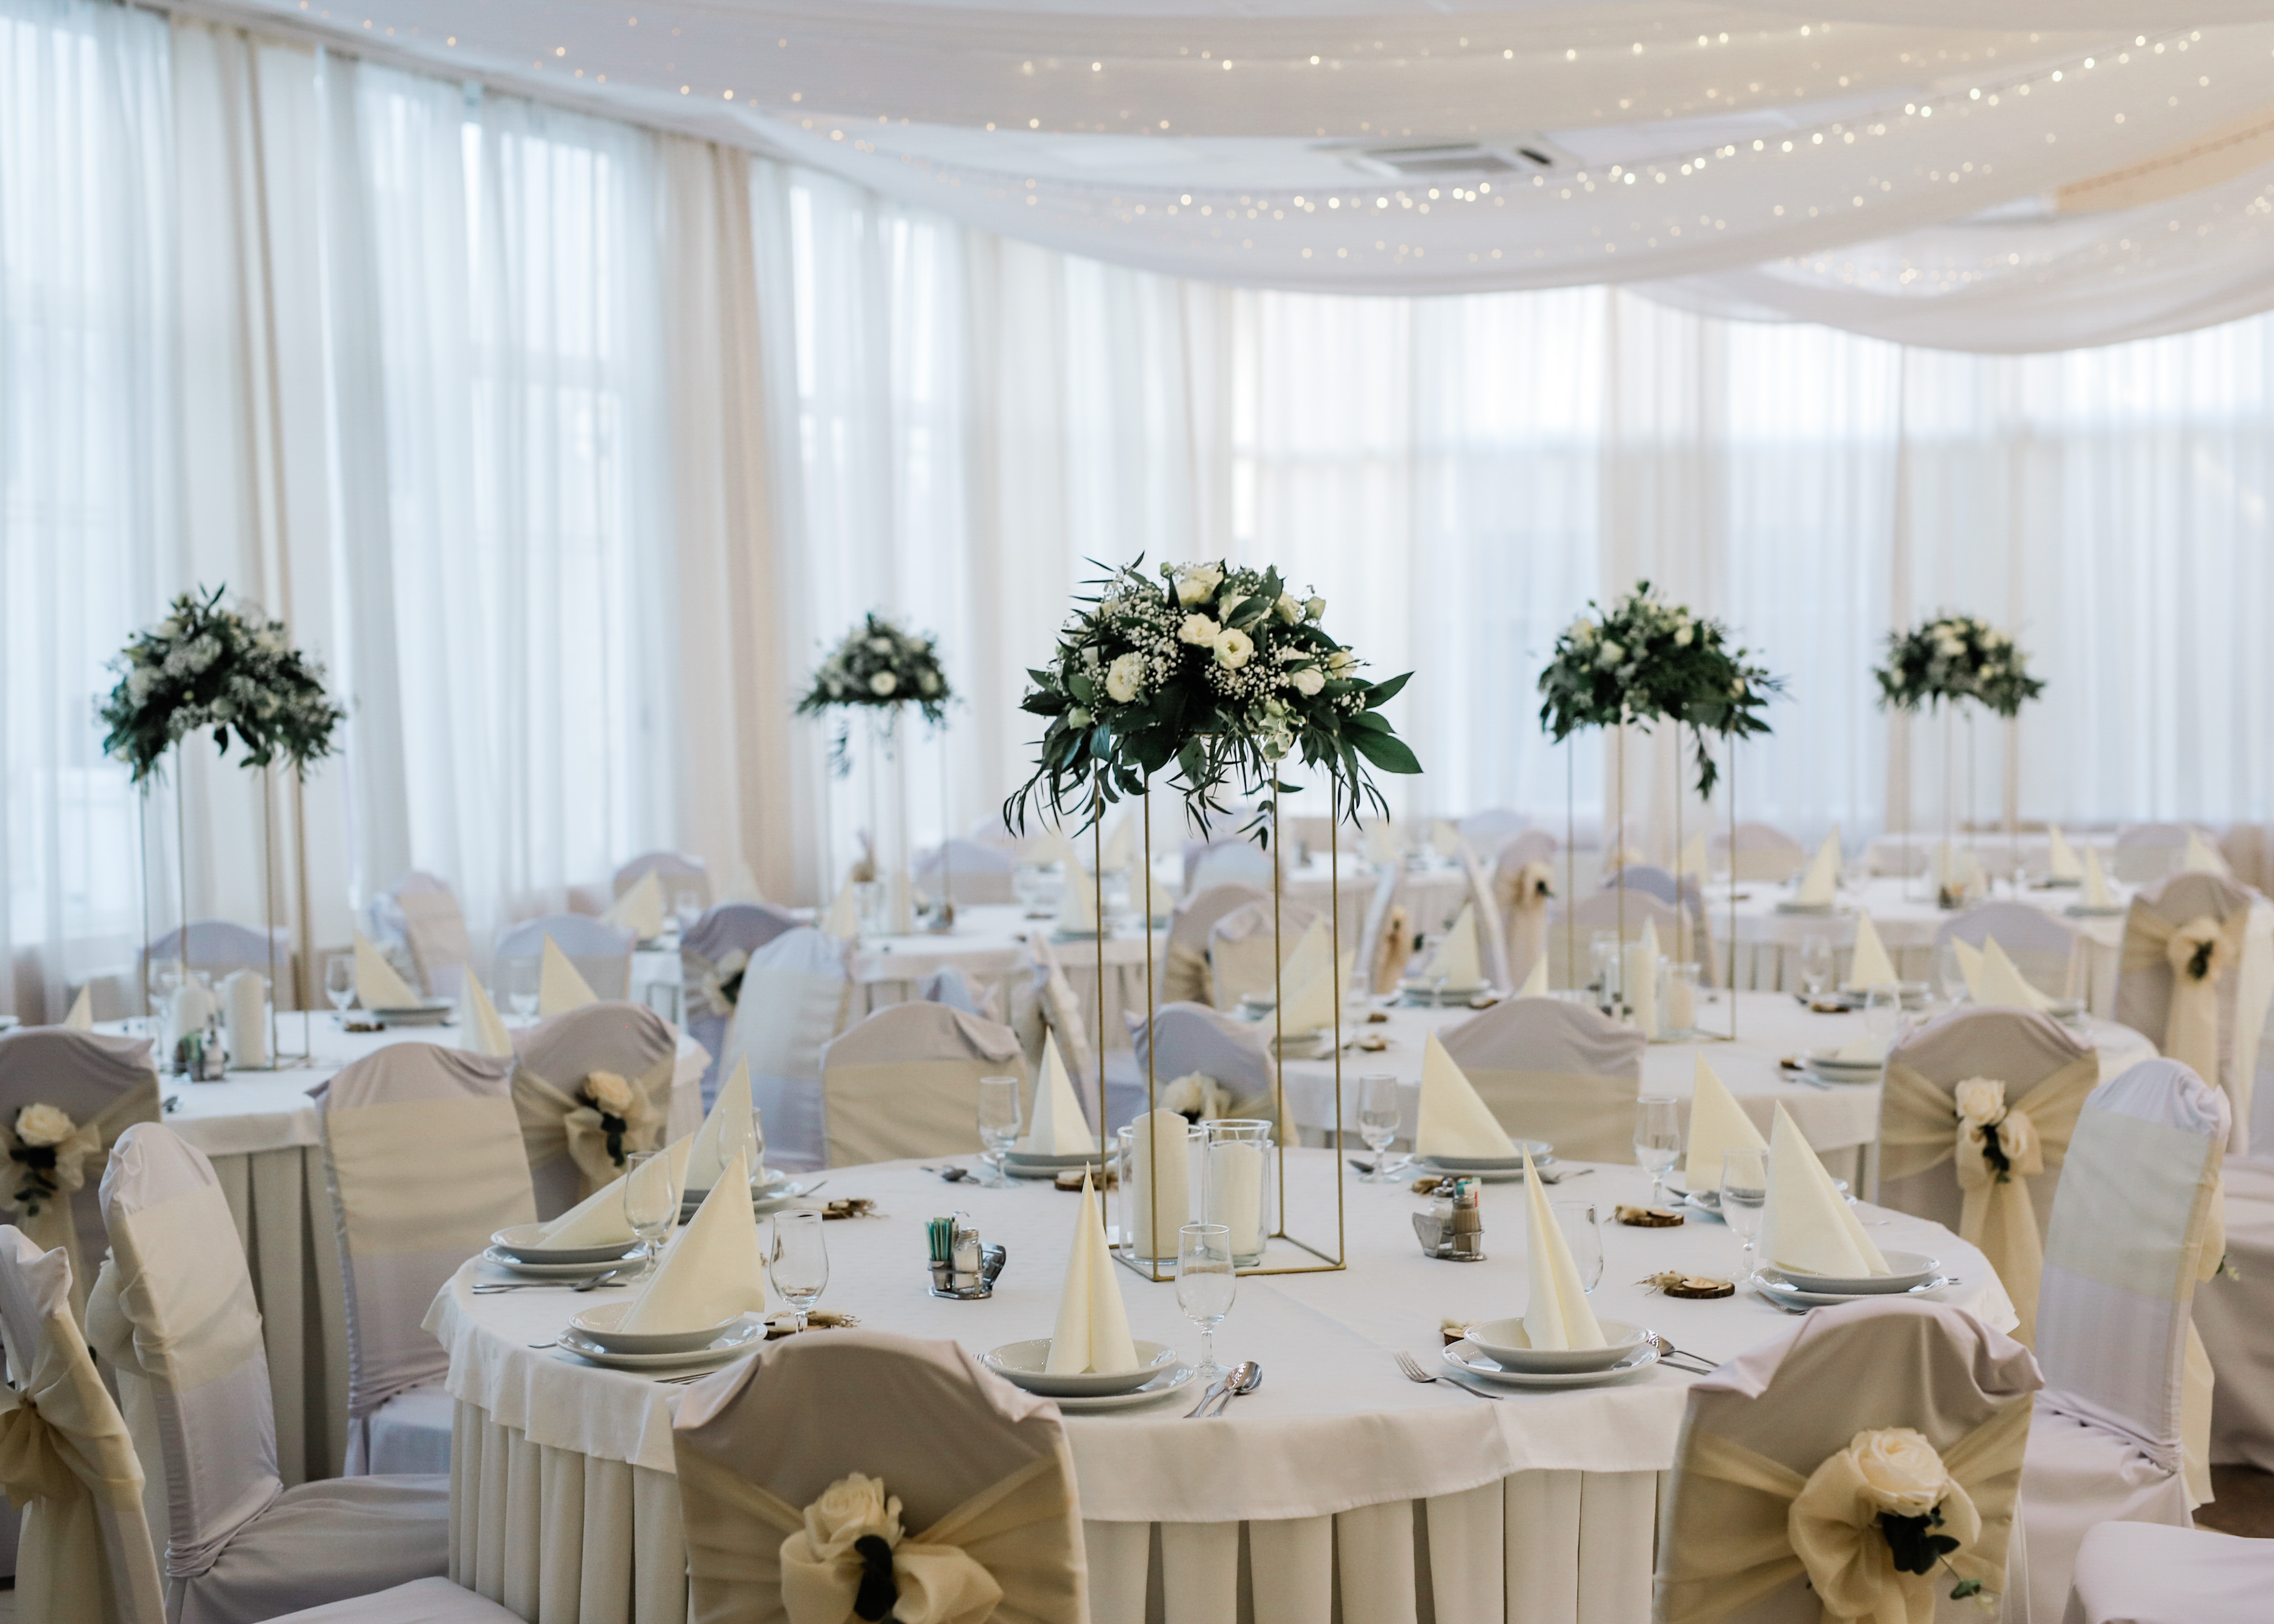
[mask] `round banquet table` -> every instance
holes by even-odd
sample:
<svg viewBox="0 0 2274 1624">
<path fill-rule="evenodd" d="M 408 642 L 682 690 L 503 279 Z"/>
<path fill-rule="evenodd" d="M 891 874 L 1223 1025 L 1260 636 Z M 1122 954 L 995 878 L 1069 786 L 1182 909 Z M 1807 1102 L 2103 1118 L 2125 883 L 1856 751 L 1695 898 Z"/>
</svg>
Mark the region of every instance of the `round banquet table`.
<svg viewBox="0 0 2274 1624">
<path fill-rule="evenodd" d="M 1521 1313 L 1527 1289 L 1520 1185 L 1486 1187 L 1487 1260 L 1465 1267 L 1421 1256 L 1406 1215 L 1424 1204 L 1403 1187 L 1345 1184 L 1347 1272 L 1245 1278 L 1216 1343 L 1224 1363 L 1259 1359 L 1266 1380 L 1217 1425 L 1186 1425 L 1190 1400 L 1065 1418 L 1085 1521 L 1093 1618 L 1100 1624 L 1328 1623 L 1409 1624 L 1430 1612 L 1442 1620 L 1634 1620 L 1647 1618 L 1658 1493 L 1675 1452 L 1689 1377 L 1661 1365 L 1614 1385 L 1549 1393 L 1510 1391 L 1499 1403 L 1402 1378 L 1390 1355 L 1400 1349 L 1440 1370 L 1440 1323 Z M 450 1576 L 530 1620 L 684 1624 L 688 1605 L 670 1423 L 685 1387 L 594 1366 L 545 1342 L 586 1299 L 547 1289 L 476 1297 L 468 1288 L 495 1270 L 477 1259 L 439 1294 L 425 1323 L 451 1350 L 448 1389 L 456 1400 Z M 1077 1204 L 1045 1182 L 1002 1190 L 944 1185 L 910 1162 L 836 1169 L 831 1194 L 873 1198 L 886 1215 L 826 1224 L 831 1279 L 821 1305 L 856 1314 L 866 1327 L 957 1342 L 972 1353 L 1051 1332 Z M 1790 1330 L 1792 1320 L 1748 1290 L 1720 1302 L 1669 1300 L 1633 1283 L 1660 1268 L 1734 1275 L 1740 1246 L 1722 1225 L 1699 1218 L 1674 1230 L 1606 1226 L 1599 1314 L 1643 1323 L 1714 1363 Z M 1011 1259 L 991 1300 L 954 1304 L 926 1294 L 923 1220 L 960 1207 Z M 1938 1224 L 1872 1208 L 1862 1213 L 1880 1244 L 1930 1252 L 1957 1279 L 1944 1297 L 2005 1330 L 2015 1324 L 2009 1301 L 1981 1255 Z M 1180 1317 L 1172 1288 L 1116 1269 L 1133 1334 L 1197 1353 L 1198 1333 Z M 1634 1168 L 1600 1167 L 1552 1192 L 1609 1207 L 1645 1196 L 1647 1178 Z M 1326 1151 L 1293 1151 L 1290 1185 L 1316 1190 L 1327 1237 Z"/>
<path fill-rule="evenodd" d="M 1880 1086 L 1818 1083 L 1779 1066 L 1780 1057 L 1839 1046 L 1866 1034 L 1861 1013 L 1817 1014 L 1788 993 L 1742 992 L 1700 1000 L 1699 1019 L 1706 1027 L 1728 1033 L 1731 996 L 1736 997 L 1736 1041 L 1698 1039 L 1649 1044 L 1644 1055 L 1642 1092 L 1679 1099 L 1685 1117 L 1694 1087 L 1696 1056 L 1704 1056 L 1756 1125 L 1766 1133 L 1781 1102 L 1834 1172 L 1868 1193 L 1871 1170 L 1861 1164 L 1879 1137 Z M 1345 1046 L 1365 1033 L 1385 1036 L 1387 1048 L 1371 1052 L 1346 1047 L 1342 1062 L 1343 1122 L 1350 1144 L 1359 1144 L 1359 1077 L 1367 1073 L 1389 1071 L 1405 1084 L 1401 1141 L 1412 1144 L 1426 1036 L 1476 1017 L 1473 1009 L 1416 1009 L 1377 999 L 1368 1006 L 1388 1017 L 1382 1023 L 1369 1023 L 1362 1012 L 1344 1022 Z M 1284 1068 L 1290 1116 L 1308 1143 L 1321 1143 L 1333 1115 L 1334 1066 L 1331 1060 L 1288 1060 Z M 2099 1050 L 2104 1079 L 2156 1053 L 2154 1046 L 2136 1030 L 2087 1017 L 2078 1031 Z"/>
<path fill-rule="evenodd" d="M 244 1243 L 263 1328 L 276 1424 L 280 1472 L 287 1485 L 339 1475 L 344 1465 L 347 1436 L 348 1350 L 337 1244 L 315 1107 L 307 1095 L 343 1067 L 392 1042 L 426 1041 L 450 1047 L 461 1041 L 456 1025 L 395 1028 L 369 1034 L 347 1032 L 334 1013 L 284 1013 L 278 1016 L 280 1044 L 288 1051 L 312 1050 L 312 1057 L 273 1071 L 230 1071 L 222 1082 L 191 1083 L 177 1077 L 162 1078 L 162 1122 L 211 1160 Z M 699 1081 L 708 1056 L 682 1034 L 666 1117 L 666 1137 L 693 1132 L 703 1120 Z"/>
</svg>

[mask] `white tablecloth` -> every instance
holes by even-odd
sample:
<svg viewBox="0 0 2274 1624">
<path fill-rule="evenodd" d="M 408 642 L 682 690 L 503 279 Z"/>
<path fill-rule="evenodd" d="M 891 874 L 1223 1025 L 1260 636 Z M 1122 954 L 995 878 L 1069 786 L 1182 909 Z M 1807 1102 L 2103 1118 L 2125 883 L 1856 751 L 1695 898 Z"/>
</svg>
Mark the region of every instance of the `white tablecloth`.
<svg viewBox="0 0 2274 1624">
<path fill-rule="evenodd" d="M 1348 1272 L 1246 1279 L 1217 1340 L 1221 1358 L 1261 1360 L 1266 1382 L 1218 1427 L 1185 1426 L 1181 1403 L 1066 1418 L 1088 1533 L 1093 1616 L 1103 1624 L 1187 1624 L 1252 1617 L 1261 1624 L 1329 1624 L 1338 1575 L 1342 1618 L 1380 1624 L 1414 1620 L 1423 1562 L 1438 1620 L 1638 1620 L 1647 1617 L 1659 1475 L 1670 1468 L 1688 1377 L 1661 1367 L 1621 1385 L 1557 1393 L 1513 1393 L 1499 1403 L 1404 1380 L 1389 1356 L 1400 1348 L 1439 1368 L 1439 1321 L 1520 1313 L 1527 1293 L 1519 1191 L 1487 1189 L 1487 1260 L 1460 1266 L 1422 1257 L 1406 1216 L 1419 1203 L 1402 1188 L 1346 1184 Z M 592 1366 L 542 1342 L 587 1300 L 549 1290 L 475 1297 L 467 1288 L 491 1267 L 472 1262 L 437 1299 L 426 1323 L 451 1348 L 450 1392 L 457 1401 L 452 1575 L 530 1620 L 681 1624 L 686 1605 L 669 1426 L 683 1389 Z M 870 1327 L 956 1340 L 973 1351 L 1050 1332 L 1075 1207 L 1045 1184 L 999 1191 L 948 1186 L 905 1162 L 836 1170 L 831 1193 L 875 1198 L 890 1216 L 826 1225 L 832 1271 L 824 1305 L 854 1312 Z M 1645 1323 L 1717 1362 L 1788 1328 L 1785 1315 L 1749 1293 L 1719 1302 L 1671 1301 L 1630 1283 L 1660 1267 L 1734 1274 L 1739 1247 L 1727 1229 L 1703 1220 L 1675 1231 L 1607 1228 L 1599 1312 Z M 992 1300 L 948 1304 L 925 1294 L 922 1220 L 958 1207 L 1011 1253 Z M 2003 1329 L 2014 1324 L 2010 1305 L 1981 1255 L 1936 1224 L 1871 1211 L 1882 1244 L 1931 1252 L 1963 1282 L 1949 1296 Z M 1197 1352 L 1198 1335 L 1179 1315 L 1172 1287 L 1118 1274 L 1133 1333 Z M 1558 1186 L 1555 1197 L 1611 1205 L 1645 1193 L 1638 1169 L 1605 1168 Z M 1295 1187 L 1325 1190 L 1326 1153 L 1296 1151 Z M 1304 1232 L 1334 1228 L 1322 1192 Z"/>
</svg>

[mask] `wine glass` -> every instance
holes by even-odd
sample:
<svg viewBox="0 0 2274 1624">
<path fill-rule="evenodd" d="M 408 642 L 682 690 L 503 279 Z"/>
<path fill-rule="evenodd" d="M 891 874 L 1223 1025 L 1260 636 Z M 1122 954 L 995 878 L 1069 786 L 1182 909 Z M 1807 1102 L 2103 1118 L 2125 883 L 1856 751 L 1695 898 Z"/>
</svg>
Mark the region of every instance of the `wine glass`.
<svg viewBox="0 0 2274 1624">
<path fill-rule="evenodd" d="M 990 1187 L 1005 1188 L 1011 1183 L 1002 1166 L 1005 1156 L 1017 1141 L 1022 1123 L 1019 1079 L 1008 1076 L 981 1078 L 977 1111 L 978 1132 L 986 1149 L 984 1158 L 991 1177 L 983 1181 Z"/>
<path fill-rule="evenodd" d="M 1936 949 L 1937 978 L 1941 996 L 1954 1006 L 1960 1002 L 1967 991 L 1961 956 L 1955 938 L 1946 938 Z"/>
<path fill-rule="evenodd" d="M 1681 1155 L 1682 1136 L 1678 1101 L 1668 1096 L 1645 1096 L 1639 1098 L 1632 1143 L 1637 1162 L 1653 1176 L 1652 1197 L 1654 1204 L 1664 1199 L 1664 1176 Z"/>
<path fill-rule="evenodd" d="M 1234 1303 L 1236 1282 L 1229 1226 L 1217 1224 L 1186 1224 L 1179 1229 L 1177 1285 L 1178 1304 L 1186 1318 L 1201 1328 L 1203 1338 L 1202 1361 L 1194 1374 L 1206 1384 L 1225 1373 L 1214 1357 L 1213 1335 Z"/>
<path fill-rule="evenodd" d="M 808 1208 L 778 1213 L 772 1220 L 773 1237 L 768 1258 L 768 1272 L 774 1291 L 788 1304 L 796 1315 L 796 1331 L 807 1329 L 807 1317 L 825 1288 L 830 1272 L 821 1212 Z"/>
<path fill-rule="evenodd" d="M 1882 985 L 1866 989 L 1864 1012 L 1865 1030 L 1877 1042 L 1883 1056 L 1892 1044 L 1902 1019 L 1900 992 L 1897 988 Z"/>
<path fill-rule="evenodd" d="M 1599 1216 L 1594 1203 L 1582 1200 L 1551 1201 L 1551 1214 L 1570 1251 L 1584 1293 L 1592 1293 L 1602 1278 L 1604 1259 Z"/>
<path fill-rule="evenodd" d="M 643 1246 L 642 1274 L 651 1273 L 657 1266 L 661 1245 L 675 1224 L 681 1208 L 681 1193 L 673 1177 L 673 1156 L 663 1151 L 631 1152 L 627 1158 L 624 1182 L 625 1219 Z"/>
<path fill-rule="evenodd" d="M 1721 1187 L 1721 1214 L 1728 1226 L 1741 1237 L 1747 1264 L 1753 1262 L 1754 1243 L 1759 1229 L 1767 1192 L 1767 1152 L 1756 1147 L 1731 1148 L 1724 1152 Z"/>
<path fill-rule="evenodd" d="M 1811 933 L 1803 937 L 1800 951 L 1800 968 L 1804 988 L 1811 999 L 1818 997 L 1824 992 L 1830 980 L 1834 964 L 1832 944 L 1828 935 Z"/>
<path fill-rule="evenodd" d="M 1389 1163 L 1388 1150 L 1402 1126 L 1402 1100 L 1397 1078 L 1389 1073 L 1371 1073 L 1359 1077 L 1359 1125 L 1361 1137 L 1374 1154 L 1374 1169 L 1362 1176 L 1360 1183 L 1392 1183 L 1400 1176 Z M 1402 1167 L 1405 1159 L 1401 1158 L 1398 1166 Z"/>
<path fill-rule="evenodd" d="M 539 1003 L 540 960 L 534 959 L 511 959 L 504 961 L 503 969 L 508 1004 L 517 1016 L 526 1021 L 536 1016 Z"/>
<path fill-rule="evenodd" d="M 351 959 L 343 956 L 335 956 L 327 961 L 325 974 L 325 988 L 327 997 L 336 1011 L 344 1011 L 357 996 L 355 966 Z"/>
</svg>

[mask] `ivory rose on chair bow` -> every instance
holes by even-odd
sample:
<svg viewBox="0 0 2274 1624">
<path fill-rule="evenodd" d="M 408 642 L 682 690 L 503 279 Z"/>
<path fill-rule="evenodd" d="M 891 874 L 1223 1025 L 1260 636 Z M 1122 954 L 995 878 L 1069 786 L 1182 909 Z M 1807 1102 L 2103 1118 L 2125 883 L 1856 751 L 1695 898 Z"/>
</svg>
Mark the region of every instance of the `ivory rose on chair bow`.
<svg viewBox="0 0 2274 1624">
<path fill-rule="evenodd" d="M 1223 1119 L 1231 1116 L 1234 1103 L 1231 1094 L 1217 1079 L 1198 1073 L 1189 1073 L 1171 1081 L 1162 1093 L 1161 1109 L 1176 1112 L 1193 1123 Z"/>
<path fill-rule="evenodd" d="M 2009 1184 L 2014 1174 L 2029 1177 L 2044 1171 L 2043 1152 L 2033 1124 L 2028 1115 L 2007 1104 L 2005 1082 L 1977 1076 L 1960 1081 L 1954 1089 L 1953 1102 L 1960 1120 L 1955 1154 L 1961 1187 L 1969 1191 L 1986 1184 Z"/>
<path fill-rule="evenodd" d="M 12 1121 L 0 1121 L 0 1150 L 17 1170 L 0 1192 L 0 1206 L 13 1206 L 16 1223 L 43 1250 L 63 1250 L 71 1264 L 74 1304 L 83 1306 L 94 1271 L 82 1260 L 71 1199 L 102 1172 L 109 1144 L 133 1123 L 159 1120 L 160 1111 L 155 1078 L 128 1091 L 85 1124 L 76 1124 L 65 1111 L 51 1104 L 36 1102 L 19 1108 Z"/>
<path fill-rule="evenodd" d="M 1931 1620 L 1934 1610 L 1932 1572 L 1979 1538 L 1982 1521 L 1971 1498 L 1953 1478 L 1942 1457 L 1924 1435 L 1908 1427 L 1859 1431 L 1847 1448 L 1827 1458 L 1810 1477 L 1792 1504 L 1788 1521 L 1788 1535 L 1829 1617 L 1898 1624 Z M 1984 1588 L 1980 1578 L 1961 1575 L 1953 1595 L 1971 1595 Z"/>
<path fill-rule="evenodd" d="M 570 1114 L 569 1125 L 573 1150 L 579 1127 L 591 1128 L 578 1120 L 588 1112 L 597 1120 L 594 1125 L 603 1137 L 608 1162 L 620 1170 L 626 1164 L 625 1139 L 634 1113 L 646 1104 L 644 1097 L 621 1075 L 599 1070 L 589 1075 L 581 1095 L 586 1105 Z"/>
<path fill-rule="evenodd" d="M 67 1113 L 52 1105 L 37 1102 L 22 1107 L 17 1114 L 9 1158 L 25 1169 L 12 1203 L 27 1217 L 37 1217 L 47 1203 L 84 1185 L 83 1157 L 101 1148 L 100 1135 L 78 1129 Z"/>
<path fill-rule="evenodd" d="M 2127 961 L 2135 966 L 2160 958 L 2170 968 L 2172 979 L 2168 1016 L 2159 1046 L 2165 1056 L 2186 1064 L 2213 1087 L 2221 1086 L 2218 982 L 2239 956 L 2243 911 L 2226 926 L 2209 915 L 2200 915 L 2175 927 L 2169 924 L 2148 908 L 2135 904 L 2127 924 Z"/>
<path fill-rule="evenodd" d="M 883 1482 L 857 1473 L 840 1478 L 803 1510 L 803 1527 L 783 1541 L 780 1551 L 782 1604 L 792 1624 L 846 1624 L 855 1618 L 871 1624 L 891 1617 L 903 1624 L 978 1624 L 991 1615 L 1004 1598 L 1002 1589 L 983 1566 L 958 1545 L 916 1544 L 902 1530 L 900 1500 L 886 1494 Z"/>
</svg>

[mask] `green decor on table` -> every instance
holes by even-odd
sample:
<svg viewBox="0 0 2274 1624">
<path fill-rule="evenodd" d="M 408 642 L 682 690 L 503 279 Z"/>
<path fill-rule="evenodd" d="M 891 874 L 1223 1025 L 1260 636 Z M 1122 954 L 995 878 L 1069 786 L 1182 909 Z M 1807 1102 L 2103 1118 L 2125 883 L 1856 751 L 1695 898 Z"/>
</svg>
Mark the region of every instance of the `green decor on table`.
<svg viewBox="0 0 2274 1624">
<path fill-rule="evenodd" d="M 840 777 L 850 770 L 848 748 L 851 713 L 864 709 L 888 728 L 901 706 L 915 704 L 931 726 L 942 725 L 952 695 L 932 638 L 910 635 L 891 620 L 870 612 L 824 659 L 795 710 L 800 716 L 838 712 L 831 762 Z"/>
</svg>

